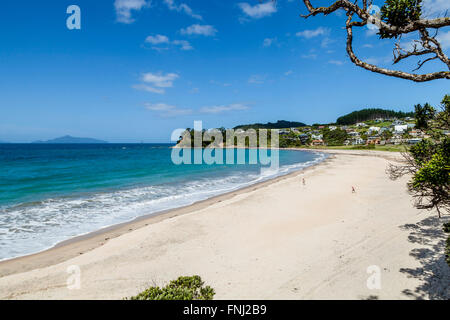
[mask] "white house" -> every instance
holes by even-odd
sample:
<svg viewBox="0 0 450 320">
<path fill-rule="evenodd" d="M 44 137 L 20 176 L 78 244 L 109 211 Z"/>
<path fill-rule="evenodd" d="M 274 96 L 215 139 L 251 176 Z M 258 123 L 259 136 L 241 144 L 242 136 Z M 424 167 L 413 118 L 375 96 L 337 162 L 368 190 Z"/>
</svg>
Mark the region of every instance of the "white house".
<svg viewBox="0 0 450 320">
<path fill-rule="evenodd" d="M 408 127 L 407 125 L 395 125 L 394 129 L 396 133 L 405 133 L 403 132 L 407 131 Z"/>
<path fill-rule="evenodd" d="M 377 127 L 373 126 L 368 129 L 368 130 L 370 134 L 376 133 L 380 133 L 381 128 L 379 127 Z"/>
<path fill-rule="evenodd" d="M 357 138 L 352 140 L 352 145 L 360 145 L 365 144 L 365 140 L 364 140 L 360 138 Z"/>
<path fill-rule="evenodd" d="M 364 123 L 356 123 L 356 127 L 365 127 L 368 126 Z"/>
</svg>

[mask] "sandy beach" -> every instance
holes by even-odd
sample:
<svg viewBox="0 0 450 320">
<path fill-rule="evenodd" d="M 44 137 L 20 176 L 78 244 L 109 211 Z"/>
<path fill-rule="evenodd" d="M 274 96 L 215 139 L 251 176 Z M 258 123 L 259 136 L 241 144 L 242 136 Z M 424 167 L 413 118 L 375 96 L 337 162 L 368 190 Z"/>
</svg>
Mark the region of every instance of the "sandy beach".
<svg viewBox="0 0 450 320">
<path fill-rule="evenodd" d="M 450 299 L 450 270 L 443 258 L 445 236 L 441 226 L 448 218 L 438 219 L 435 213 L 415 209 L 406 188 L 407 177 L 396 181 L 390 181 L 385 171 L 387 163 L 394 161 L 400 154 L 375 151 L 333 151 L 329 159 L 317 166 L 183 208 L 144 218 L 67 242 L 44 252 L 0 263 L 0 299 L 120 299 L 134 295 L 152 285 L 162 285 L 181 275 L 200 275 L 206 283 L 216 289 L 215 299 Z M 80 289 L 67 289 L 68 270 L 73 265 L 80 270 Z M 379 270 L 380 288 L 368 288 L 367 282 L 373 270 Z M 352 186 L 356 187 L 356 193 L 352 193 Z"/>
</svg>

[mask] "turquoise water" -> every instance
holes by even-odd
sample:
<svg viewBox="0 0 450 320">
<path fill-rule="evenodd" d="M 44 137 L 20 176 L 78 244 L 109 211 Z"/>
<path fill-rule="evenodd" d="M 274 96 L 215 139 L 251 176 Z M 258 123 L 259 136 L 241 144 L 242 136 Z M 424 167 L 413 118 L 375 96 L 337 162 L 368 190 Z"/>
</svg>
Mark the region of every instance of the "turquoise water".
<svg viewBox="0 0 450 320">
<path fill-rule="evenodd" d="M 280 150 L 280 167 L 275 170 L 256 164 L 248 164 L 249 153 L 246 149 L 246 164 L 229 164 L 199 165 L 189 164 L 175 165 L 171 159 L 172 148 L 168 145 L 160 144 L 49 145 L 33 144 L 0 144 L 0 260 L 32 253 L 46 249 L 61 241 L 119 223 L 129 221 L 140 216 L 191 204 L 204 199 L 309 166 L 324 159 L 324 154 L 309 152 Z"/>
</svg>

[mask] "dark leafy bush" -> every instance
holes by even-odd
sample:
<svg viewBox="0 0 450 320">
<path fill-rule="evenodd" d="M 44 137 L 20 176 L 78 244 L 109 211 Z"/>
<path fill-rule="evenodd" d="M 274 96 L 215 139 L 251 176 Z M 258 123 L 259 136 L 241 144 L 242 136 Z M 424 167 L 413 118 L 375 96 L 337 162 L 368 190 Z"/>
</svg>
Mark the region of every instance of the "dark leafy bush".
<svg viewBox="0 0 450 320">
<path fill-rule="evenodd" d="M 214 290 L 209 286 L 204 286 L 204 283 L 198 275 L 193 276 L 184 276 L 180 277 L 176 280 L 171 281 L 167 286 L 161 288 L 159 287 L 151 287 L 135 296 L 130 298 L 132 300 L 212 300 L 215 294 Z"/>
</svg>

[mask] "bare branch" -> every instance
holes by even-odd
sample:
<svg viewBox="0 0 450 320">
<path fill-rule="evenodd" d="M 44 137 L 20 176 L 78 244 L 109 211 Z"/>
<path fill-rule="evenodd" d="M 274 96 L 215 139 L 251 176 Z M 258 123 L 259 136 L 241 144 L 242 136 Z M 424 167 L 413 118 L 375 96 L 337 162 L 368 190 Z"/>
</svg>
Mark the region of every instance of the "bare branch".
<svg viewBox="0 0 450 320">
<path fill-rule="evenodd" d="M 388 69 L 364 62 L 355 55 L 353 48 L 353 27 L 361 27 L 370 23 L 375 24 L 380 28 L 380 32 L 387 32 L 397 37 L 415 31 L 419 31 L 421 38 L 420 42 L 422 49 L 418 50 L 416 43 L 411 51 L 407 51 L 403 49 L 397 43 L 394 53 L 394 59 L 393 64 L 412 56 L 419 56 L 429 54 L 434 54 L 434 56 L 418 62 L 418 67 L 414 71 L 420 69 L 426 62 L 437 59 L 444 63 L 450 71 L 450 64 L 449 59 L 442 50 L 442 46 L 436 38 L 438 29 L 446 26 L 450 26 L 450 17 L 445 17 L 430 19 L 422 19 L 411 21 L 406 25 L 401 27 L 393 26 L 370 14 L 367 9 L 368 4 L 366 0 L 362 0 L 363 6 L 362 8 L 357 5 L 358 0 L 353 3 L 348 0 L 338 0 L 327 7 L 314 7 L 309 0 L 302 0 L 310 13 L 301 17 L 306 18 L 320 14 L 327 15 L 343 8 L 347 13 L 348 18 L 346 24 L 347 38 L 346 49 L 351 61 L 358 66 L 370 71 L 391 76 L 410 80 L 418 82 L 423 82 L 438 79 L 450 79 L 450 72 L 448 71 L 442 71 L 424 74 L 418 74 Z M 426 28 L 436 29 L 435 35 L 431 37 Z M 351 21 L 355 14 L 361 21 Z"/>
</svg>

